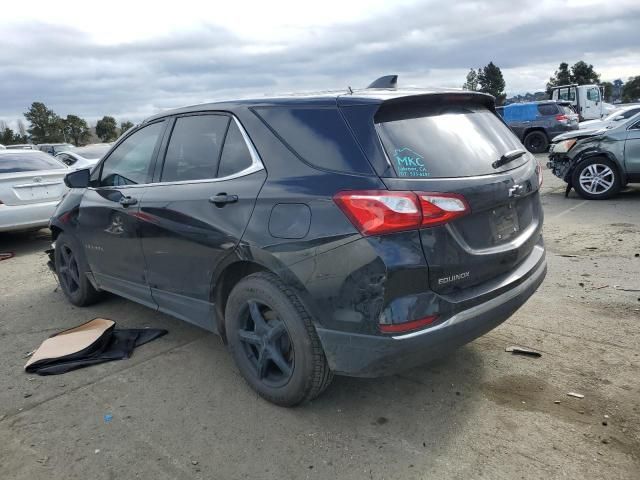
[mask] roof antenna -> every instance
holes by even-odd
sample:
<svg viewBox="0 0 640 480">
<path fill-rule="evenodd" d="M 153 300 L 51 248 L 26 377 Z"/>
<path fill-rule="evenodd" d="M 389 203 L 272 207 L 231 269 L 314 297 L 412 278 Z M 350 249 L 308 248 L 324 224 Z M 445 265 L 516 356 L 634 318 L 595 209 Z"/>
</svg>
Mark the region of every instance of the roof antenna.
<svg viewBox="0 0 640 480">
<path fill-rule="evenodd" d="M 373 88 L 378 88 L 395 89 L 397 85 L 398 75 L 386 75 L 388 76 L 383 76 L 377 79 L 366 88 L 372 89 Z"/>
<path fill-rule="evenodd" d="M 351 86 L 348 86 L 348 90 L 350 94 L 353 94 L 353 90 Z"/>
</svg>

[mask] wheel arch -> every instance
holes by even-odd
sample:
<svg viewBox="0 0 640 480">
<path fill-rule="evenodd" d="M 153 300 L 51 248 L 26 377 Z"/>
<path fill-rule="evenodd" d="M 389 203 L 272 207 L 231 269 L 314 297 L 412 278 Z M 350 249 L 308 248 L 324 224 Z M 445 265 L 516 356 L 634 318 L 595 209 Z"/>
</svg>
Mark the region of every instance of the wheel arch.
<svg viewBox="0 0 640 480">
<path fill-rule="evenodd" d="M 533 126 L 535 127 L 530 127 L 524 130 L 522 138 L 523 142 L 527 135 L 534 132 L 540 132 L 545 135 L 545 136 L 549 142 L 551 140 L 545 128 L 543 127 L 537 126 Z"/>
</svg>

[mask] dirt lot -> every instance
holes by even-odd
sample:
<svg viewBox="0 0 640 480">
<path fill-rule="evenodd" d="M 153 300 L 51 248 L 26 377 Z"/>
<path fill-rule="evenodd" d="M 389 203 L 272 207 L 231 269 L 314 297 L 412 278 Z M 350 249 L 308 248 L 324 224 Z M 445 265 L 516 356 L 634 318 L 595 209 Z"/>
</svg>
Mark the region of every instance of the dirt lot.
<svg viewBox="0 0 640 480">
<path fill-rule="evenodd" d="M 219 338 L 116 296 L 85 310 L 67 304 L 45 265 L 46 231 L 31 236 L 1 235 L 0 251 L 15 251 L 17 257 L 0 263 L 0 353 L 0 479 L 106 479 L 241 478 L 280 479 L 480 478 L 497 479 L 579 478 L 640 479 L 640 293 L 620 289 L 640 289 L 640 188 L 632 188 L 611 201 L 585 202 L 574 194 L 565 200 L 563 185 L 546 171 L 543 195 L 549 274 L 539 292 L 501 327 L 436 363 L 384 379 L 337 378 L 325 394 L 308 406 L 287 410 L 265 403 L 244 384 Z M 130 360 L 110 363 L 58 376 L 33 378 L 22 371 L 26 355 L 48 335 L 98 316 L 110 318 L 127 327 L 153 326 L 169 329 L 170 335 L 138 349 Z M 515 343 L 542 351 L 541 359 L 517 357 L 503 351 Z M 584 394 L 583 400 L 566 396 L 571 391 Z M 114 415 L 106 424 L 104 415 Z"/>
</svg>

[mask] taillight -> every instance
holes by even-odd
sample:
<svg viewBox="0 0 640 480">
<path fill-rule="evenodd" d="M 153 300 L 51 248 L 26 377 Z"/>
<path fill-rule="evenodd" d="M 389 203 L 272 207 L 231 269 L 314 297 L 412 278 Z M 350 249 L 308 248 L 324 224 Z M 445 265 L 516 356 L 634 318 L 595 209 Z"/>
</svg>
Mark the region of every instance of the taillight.
<svg viewBox="0 0 640 480">
<path fill-rule="evenodd" d="M 569 117 L 567 115 L 563 114 L 557 114 L 555 117 L 556 120 L 560 122 L 567 122 L 569 121 Z"/>
<path fill-rule="evenodd" d="M 429 316 L 416 320 L 395 324 L 386 324 L 380 323 L 378 326 L 381 332 L 386 333 L 404 333 L 424 328 L 431 325 L 438 319 L 438 315 L 432 315 L 434 316 Z"/>
<path fill-rule="evenodd" d="M 367 191 L 345 191 L 337 193 L 333 198 L 336 203 L 359 231 L 364 235 L 375 235 L 441 225 L 470 212 L 470 208 L 462 195 L 447 193 L 430 193 L 403 191 L 369 190 Z"/>
</svg>

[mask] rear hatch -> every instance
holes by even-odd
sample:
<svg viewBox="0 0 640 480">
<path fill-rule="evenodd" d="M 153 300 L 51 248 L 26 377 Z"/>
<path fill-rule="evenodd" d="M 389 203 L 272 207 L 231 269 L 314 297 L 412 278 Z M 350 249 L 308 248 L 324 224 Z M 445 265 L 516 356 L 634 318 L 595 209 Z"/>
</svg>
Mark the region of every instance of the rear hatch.
<svg viewBox="0 0 640 480">
<path fill-rule="evenodd" d="M 433 290 L 442 293 L 454 292 L 508 274 L 531 253 L 539 239 L 542 223 L 537 162 L 486 102 L 486 98 L 470 96 L 434 95 L 384 102 L 374 116 L 375 127 L 393 173 L 381 178 L 389 190 L 460 194 L 468 204 L 465 214 L 446 223 L 419 230 L 422 246 L 429 267 L 430 285 Z M 521 150 L 523 155 L 494 168 L 493 163 L 508 153 Z"/>
<path fill-rule="evenodd" d="M 64 177 L 69 171 L 64 165 L 45 153 L 35 151 L 31 152 L 20 152 L 12 153 L 6 152 L 0 155 L 0 202 L 8 206 L 17 205 L 23 205 L 55 201 L 61 197 L 65 190 Z"/>
</svg>

